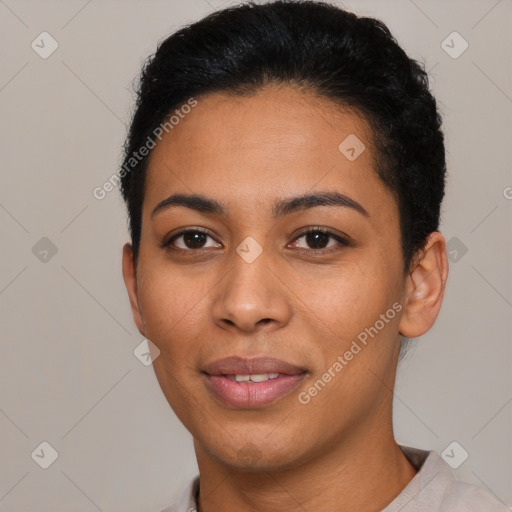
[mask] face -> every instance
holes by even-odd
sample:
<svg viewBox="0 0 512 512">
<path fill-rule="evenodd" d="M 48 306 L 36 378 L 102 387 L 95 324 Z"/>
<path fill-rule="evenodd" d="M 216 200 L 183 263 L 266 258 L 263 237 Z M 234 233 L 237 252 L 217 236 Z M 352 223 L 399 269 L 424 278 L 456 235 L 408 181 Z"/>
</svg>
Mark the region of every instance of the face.
<svg viewBox="0 0 512 512">
<path fill-rule="evenodd" d="M 124 271 L 135 319 L 141 333 L 161 350 L 153 365 L 164 395 L 201 450 L 230 465 L 238 467 L 284 468 L 313 458 L 339 444 L 369 433 L 390 421 L 392 393 L 399 345 L 398 338 L 407 292 L 400 241 L 399 213 L 393 196 L 375 173 L 378 157 L 373 148 L 369 127 L 361 116 L 308 93 L 286 88 L 261 91 L 249 98 L 217 93 L 197 98 L 198 104 L 154 147 L 149 164 L 143 210 L 139 259 L 133 283 L 130 247 L 125 246 Z M 168 200 L 174 195 L 200 195 L 205 201 Z M 306 195 L 319 195 L 315 200 L 293 200 Z"/>
</svg>

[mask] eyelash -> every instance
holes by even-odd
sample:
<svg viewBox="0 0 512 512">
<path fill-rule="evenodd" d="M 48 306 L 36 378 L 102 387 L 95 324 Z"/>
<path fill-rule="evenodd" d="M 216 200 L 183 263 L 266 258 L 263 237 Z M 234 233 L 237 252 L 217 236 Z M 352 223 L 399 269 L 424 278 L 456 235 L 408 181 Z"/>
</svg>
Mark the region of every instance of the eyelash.
<svg viewBox="0 0 512 512">
<path fill-rule="evenodd" d="M 339 242 L 339 246 L 319 249 L 308 249 L 300 248 L 296 249 L 301 253 L 312 254 L 328 254 L 351 245 L 349 240 L 324 228 L 315 226 L 301 233 L 294 239 L 292 243 L 296 242 L 301 238 L 311 233 L 321 233 L 329 236 Z M 203 249 L 184 249 L 173 246 L 173 242 L 180 237 L 187 234 L 201 233 L 213 238 L 208 231 L 200 228 L 196 228 L 192 229 L 187 229 L 175 234 L 171 237 L 165 240 L 161 245 L 162 248 L 176 252 L 187 253 L 194 253 L 197 255 L 201 255 L 208 252 L 209 248 Z"/>
</svg>

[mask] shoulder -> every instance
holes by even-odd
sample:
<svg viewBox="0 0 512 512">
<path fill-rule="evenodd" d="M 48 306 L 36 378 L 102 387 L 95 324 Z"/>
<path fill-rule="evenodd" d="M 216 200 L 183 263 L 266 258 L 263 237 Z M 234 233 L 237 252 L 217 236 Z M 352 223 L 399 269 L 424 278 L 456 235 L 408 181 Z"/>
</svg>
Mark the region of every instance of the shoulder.
<svg viewBox="0 0 512 512">
<path fill-rule="evenodd" d="M 510 512 L 510 510 L 505 504 L 501 502 L 485 489 L 459 481 L 453 480 L 447 488 L 442 502 L 440 512 Z"/>
<path fill-rule="evenodd" d="M 383 512 L 510 512 L 509 508 L 484 488 L 462 482 L 457 480 L 446 462 L 434 451 L 427 451 L 409 447 L 399 446 L 405 455 L 418 471 L 415 476 L 402 492 Z"/>
</svg>

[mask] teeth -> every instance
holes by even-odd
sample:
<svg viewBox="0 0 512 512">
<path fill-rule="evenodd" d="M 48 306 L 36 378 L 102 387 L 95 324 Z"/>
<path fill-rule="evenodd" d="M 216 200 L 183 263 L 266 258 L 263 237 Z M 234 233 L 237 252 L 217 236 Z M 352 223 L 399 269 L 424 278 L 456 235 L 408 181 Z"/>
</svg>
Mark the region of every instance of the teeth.
<svg viewBox="0 0 512 512">
<path fill-rule="evenodd" d="M 254 382 L 261 382 L 265 381 L 269 379 L 269 375 L 267 374 L 252 374 L 250 377 L 251 381 Z"/>
<path fill-rule="evenodd" d="M 260 374 L 240 375 L 236 375 L 234 379 L 238 382 L 262 382 L 270 379 L 274 379 L 278 377 L 280 373 L 271 373 L 267 374 Z"/>
</svg>

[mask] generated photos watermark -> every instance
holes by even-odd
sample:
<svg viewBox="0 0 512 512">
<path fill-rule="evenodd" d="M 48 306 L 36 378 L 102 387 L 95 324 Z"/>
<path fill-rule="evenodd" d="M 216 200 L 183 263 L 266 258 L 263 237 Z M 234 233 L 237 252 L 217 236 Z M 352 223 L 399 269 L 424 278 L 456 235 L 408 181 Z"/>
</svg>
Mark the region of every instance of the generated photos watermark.
<svg viewBox="0 0 512 512">
<path fill-rule="evenodd" d="M 306 390 L 298 393 L 298 400 L 301 404 L 305 405 L 309 404 L 312 398 L 325 388 L 327 384 L 341 372 L 357 354 L 361 352 L 363 348 L 367 346 L 370 337 L 372 340 L 403 308 L 400 303 L 396 302 L 385 313 L 381 314 L 379 318 L 373 325 L 362 330 L 352 342 L 348 350 L 345 351 L 343 355 L 338 355 L 336 360 L 319 379 Z"/>
<path fill-rule="evenodd" d="M 156 139 L 161 141 L 163 136 L 164 132 L 168 134 L 185 116 L 191 112 L 192 108 L 199 104 L 192 96 L 180 108 L 175 110 L 173 115 L 167 117 L 166 121 L 161 124 L 153 130 L 152 135 L 148 136 L 144 144 L 138 150 L 133 152 L 130 158 L 124 164 L 118 172 L 114 174 L 104 182 L 102 186 L 98 186 L 93 189 L 93 196 L 98 200 L 102 200 L 117 186 L 119 188 L 120 180 L 132 171 L 149 153 L 156 145 Z"/>
</svg>

